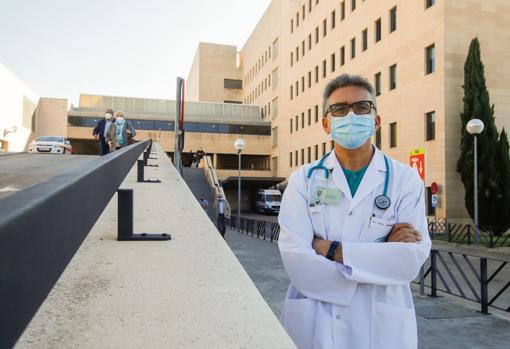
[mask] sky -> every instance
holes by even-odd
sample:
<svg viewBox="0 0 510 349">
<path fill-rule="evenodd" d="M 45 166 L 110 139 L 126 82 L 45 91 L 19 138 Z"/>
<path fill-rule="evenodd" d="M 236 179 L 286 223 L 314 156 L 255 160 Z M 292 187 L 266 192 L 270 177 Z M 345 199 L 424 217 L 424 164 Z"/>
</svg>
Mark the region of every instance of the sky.
<svg viewBox="0 0 510 349">
<path fill-rule="evenodd" d="M 207 42 L 236 45 L 240 50 L 269 4 L 270 0 L 63 0 L 0 0 L 0 61 L 39 96 L 48 97 L 69 98 L 74 105 L 78 105 L 79 93 L 150 98 L 175 99 L 176 77 L 187 78 L 198 43 Z"/>
</svg>

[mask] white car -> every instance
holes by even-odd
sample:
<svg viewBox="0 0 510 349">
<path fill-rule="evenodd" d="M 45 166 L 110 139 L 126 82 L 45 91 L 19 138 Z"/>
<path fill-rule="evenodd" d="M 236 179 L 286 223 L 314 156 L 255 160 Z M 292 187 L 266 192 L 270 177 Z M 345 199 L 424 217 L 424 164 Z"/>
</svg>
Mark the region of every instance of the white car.
<svg viewBox="0 0 510 349">
<path fill-rule="evenodd" d="M 67 154 L 73 154 L 73 149 L 69 140 L 64 137 L 56 136 L 44 136 L 38 138 L 31 143 L 29 147 L 29 153 L 44 153 Z"/>
</svg>

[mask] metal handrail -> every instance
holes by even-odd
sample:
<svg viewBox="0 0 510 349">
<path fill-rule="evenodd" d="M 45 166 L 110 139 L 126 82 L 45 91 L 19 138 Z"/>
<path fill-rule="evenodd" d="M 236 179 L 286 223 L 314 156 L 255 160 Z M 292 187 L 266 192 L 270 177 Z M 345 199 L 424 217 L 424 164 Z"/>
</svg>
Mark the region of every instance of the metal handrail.
<svg viewBox="0 0 510 349">
<path fill-rule="evenodd" d="M 41 305 L 111 199 L 139 157 L 150 142 L 146 141 L 131 145 L 37 184 L 14 193 L 0 200 L 0 348 L 8 348 L 13 346 Z"/>
</svg>

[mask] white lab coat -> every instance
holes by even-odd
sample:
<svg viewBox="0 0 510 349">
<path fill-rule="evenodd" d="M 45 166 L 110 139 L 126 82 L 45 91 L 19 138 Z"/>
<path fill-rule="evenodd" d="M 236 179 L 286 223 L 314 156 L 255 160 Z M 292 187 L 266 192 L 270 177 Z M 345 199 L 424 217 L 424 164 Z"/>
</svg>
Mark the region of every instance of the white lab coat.
<svg viewBox="0 0 510 349">
<path fill-rule="evenodd" d="M 353 199 L 346 178 L 333 152 L 324 161 L 325 168 L 332 169 L 330 186 L 341 191 L 340 203 L 336 206 L 323 204 L 310 207 L 308 201 L 316 181 L 325 178 L 324 170 L 315 171 L 310 179 L 306 178 L 308 169 L 318 163 L 308 164 L 293 173 L 283 196 L 279 217 L 281 230 L 278 243 L 284 265 L 291 281 L 287 294 L 281 317 L 282 324 L 300 349 L 315 348 L 377 349 L 381 348 L 404 349 L 417 347 L 417 333 L 415 312 L 409 284 L 416 276 L 429 254 L 431 245 L 425 212 L 424 191 L 422 182 L 416 171 L 405 165 L 388 157 L 390 172 L 388 195 L 392 205 L 386 210 L 377 209 L 373 200 L 384 191 L 386 167 L 383 154 L 377 148 Z M 421 243 L 402 243 L 374 242 L 379 238 L 388 234 L 395 223 L 408 223 L 421 233 Z M 337 263 L 317 254 L 311 246 L 314 234 L 326 239 L 342 242 L 344 264 Z"/>
</svg>

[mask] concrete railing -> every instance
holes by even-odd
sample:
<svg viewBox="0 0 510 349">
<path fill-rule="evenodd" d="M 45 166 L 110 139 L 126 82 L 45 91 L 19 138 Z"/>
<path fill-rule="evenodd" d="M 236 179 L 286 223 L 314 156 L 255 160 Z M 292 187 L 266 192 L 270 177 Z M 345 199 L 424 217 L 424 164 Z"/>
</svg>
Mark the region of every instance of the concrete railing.
<svg viewBox="0 0 510 349">
<path fill-rule="evenodd" d="M 210 156 L 205 156 L 200 163 L 200 167 L 203 167 L 205 175 L 210 187 L 213 188 L 213 198 L 216 205 L 217 199 L 220 194 L 225 199 L 226 206 L 225 210 L 226 218 L 230 218 L 231 209 L 228 201 L 224 192 L 223 188 L 220 184 L 216 171 L 214 167 Z"/>
<path fill-rule="evenodd" d="M 18 342 L 18 348 L 296 348 L 249 277 L 159 145 L 152 146 L 158 160 L 150 158 L 149 163 L 159 167 L 146 167 L 145 177 L 152 180 L 159 179 L 161 183 L 137 182 L 136 167 L 129 173 L 121 188 L 134 189 L 134 228 L 137 233 L 168 233 L 173 236 L 171 241 L 117 241 L 117 227 L 118 207 L 116 198 L 109 203 L 74 257 Z"/>
</svg>

